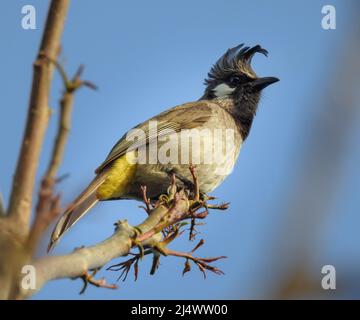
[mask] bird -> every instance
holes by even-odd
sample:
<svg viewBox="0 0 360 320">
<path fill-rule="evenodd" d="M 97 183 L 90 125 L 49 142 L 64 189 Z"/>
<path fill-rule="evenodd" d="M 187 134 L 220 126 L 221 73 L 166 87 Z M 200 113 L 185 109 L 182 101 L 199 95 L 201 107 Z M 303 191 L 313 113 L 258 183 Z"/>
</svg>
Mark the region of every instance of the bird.
<svg viewBox="0 0 360 320">
<path fill-rule="evenodd" d="M 173 107 L 139 124 L 125 134 L 119 139 L 103 162 L 95 171 L 95 177 L 79 196 L 66 208 L 53 230 L 47 251 L 52 249 L 62 236 L 81 218 L 100 201 L 128 199 L 143 200 L 141 187 L 146 185 L 149 198 L 156 199 L 166 192 L 175 174 L 177 187 L 190 190 L 193 186 L 189 165 L 196 161 L 196 174 L 201 195 L 206 195 L 218 187 L 231 172 L 237 160 L 242 145 L 249 135 L 263 89 L 280 80 L 275 77 L 258 77 L 251 65 L 253 56 L 257 53 L 268 56 L 268 51 L 259 45 L 249 47 L 242 43 L 227 50 L 210 69 L 204 82 L 205 90 L 200 99 Z M 184 148 L 182 144 L 185 137 L 192 142 Z"/>
</svg>

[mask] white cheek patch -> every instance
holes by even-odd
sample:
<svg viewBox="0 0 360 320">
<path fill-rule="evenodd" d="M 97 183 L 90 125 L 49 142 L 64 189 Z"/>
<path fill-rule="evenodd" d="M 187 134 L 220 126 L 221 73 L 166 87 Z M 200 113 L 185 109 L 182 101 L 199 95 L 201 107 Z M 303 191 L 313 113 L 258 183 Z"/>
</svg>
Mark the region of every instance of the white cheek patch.
<svg viewBox="0 0 360 320">
<path fill-rule="evenodd" d="M 214 93 L 216 96 L 217 97 L 225 97 L 230 95 L 235 89 L 230 87 L 226 84 L 223 83 L 217 86 L 213 89 Z"/>
</svg>

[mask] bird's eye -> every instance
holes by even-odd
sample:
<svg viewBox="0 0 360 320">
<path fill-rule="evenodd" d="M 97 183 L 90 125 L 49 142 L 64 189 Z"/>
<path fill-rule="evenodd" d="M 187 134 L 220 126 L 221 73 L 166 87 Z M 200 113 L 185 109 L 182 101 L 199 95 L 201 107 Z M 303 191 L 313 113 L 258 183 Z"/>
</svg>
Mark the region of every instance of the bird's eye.
<svg viewBox="0 0 360 320">
<path fill-rule="evenodd" d="M 241 82 L 241 81 L 240 77 L 236 76 L 232 76 L 229 80 L 230 85 L 234 86 L 238 86 Z"/>
</svg>

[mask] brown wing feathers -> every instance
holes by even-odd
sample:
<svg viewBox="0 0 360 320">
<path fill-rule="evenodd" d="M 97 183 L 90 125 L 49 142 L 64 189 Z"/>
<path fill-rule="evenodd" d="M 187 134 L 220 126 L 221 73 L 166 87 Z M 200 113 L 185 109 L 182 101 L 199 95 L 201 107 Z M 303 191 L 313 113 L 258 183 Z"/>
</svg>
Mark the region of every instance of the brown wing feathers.
<svg viewBox="0 0 360 320">
<path fill-rule="evenodd" d="M 48 251 L 50 251 L 65 232 L 83 216 L 98 202 L 96 195 L 97 188 L 103 183 L 106 178 L 106 170 L 98 174 L 95 178 L 89 185 L 68 207 L 63 214 L 60 219 L 57 223 L 52 233 L 50 242 L 48 246 Z"/>
<path fill-rule="evenodd" d="M 113 148 L 108 156 L 96 171 L 97 175 L 93 181 L 89 185 L 67 208 L 56 225 L 52 234 L 48 249 L 51 250 L 63 234 L 83 216 L 99 201 L 96 194 L 99 186 L 105 181 L 109 167 L 113 161 L 125 154 L 130 149 L 135 146 L 135 142 L 127 141 L 125 134 Z M 161 131 L 167 129 L 171 129 L 178 132 L 182 129 L 191 129 L 205 123 L 210 117 L 212 113 L 211 107 L 204 103 L 197 102 L 185 104 L 166 111 L 149 120 L 158 120 L 158 135 L 161 136 Z M 135 128 L 144 129 L 145 135 L 145 141 L 136 141 L 136 147 L 148 143 L 153 139 L 159 138 L 157 136 L 153 137 L 149 136 L 148 125 L 148 120 Z M 163 135 L 166 135 L 165 130 Z"/>
</svg>

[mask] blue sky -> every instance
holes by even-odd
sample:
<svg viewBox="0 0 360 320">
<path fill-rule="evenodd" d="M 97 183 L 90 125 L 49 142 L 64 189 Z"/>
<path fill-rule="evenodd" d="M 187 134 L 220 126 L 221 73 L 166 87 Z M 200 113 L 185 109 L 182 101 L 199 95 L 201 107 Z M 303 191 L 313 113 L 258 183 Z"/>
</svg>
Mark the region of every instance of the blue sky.
<svg viewBox="0 0 360 320">
<path fill-rule="evenodd" d="M 74 72 L 79 64 L 86 64 L 84 77 L 99 85 L 99 91 L 80 90 L 76 95 L 71 134 L 60 174 L 70 173 L 70 177 L 59 185 L 65 203 L 71 200 L 92 178 L 94 169 L 103 161 L 113 144 L 131 127 L 171 106 L 198 99 L 204 90 L 203 81 L 210 67 L 226 49 L 243 42 L 249 45 L 260 44 L 269 51 L 269 57 L 258 56 L 254 58 L 253 66 L 258 75 L 279 77 L 281 81 L 265 90 L 252 131 L 242 150 L 234 172 L 213 194 L 223 201 L 231 201 L 231 207 L 226 213 L 212 212 L 201 232 L 207 243 L 197 254 L 204 256 L 225 255 L 229 258 L 216 264 L 226 272 L 224 276 L 209 275 L 206 281 L 196 269 L 182 278 L 183 261 L 175 258 L 164 258 L 156 276 L 149 276 L 150 258 L 141 263 L 139 280 L 135 282 L 130 278 L 115 291 L 90 287 L 84 296 L 78 296 L 82 281 L 62 280 L 48 283 L 34 299 L 80 299 L 243 298 L 264 296 L 273 289 L 273 279 L 279 276 L 275 267 L 292 259 L 286 255 L 274 264 L 271 262 L 277 231 L 284 227 L 284 218 L 276 209 L 279 201 L 296 176 L 303 149 L 309 142 L 306 133 L 310 119 L 316 114 L 312 97 L 320 100 L 329 81 L 328 76 L 338 63 L 344 41 L 349 30 L 352 13 L 351 1 L 240 1 L 230 0 L 221 2 L 210 0 L 171 2 L 163 0 L 149 1 L 82 1 L 71 2 L 64 33 L 61 59 L 70 73 Z M 36 54 L 47 9 L 47 1 L 17 1 L 2 4 L 0 24 L 2 48 L 0 52 L 1 70 L 0 77 L 3 115 L 0 119 L 0 145 L 3 150 L 0 165 L 0 189 L 7 200 L 23 130 L 32 75 L 32 62 Z M 328 218 L 317 239 L 314 272 L 320 277 L 319 265 L 338 264 L 340 273 L 359 264 L 359 203 L 357 198 L 360 178 L 358 167 L 360 156 L 358 145 L 360 131 L 355 127 L 348 142 L 336 196 L 332 201 Z M 111 234 L 114 221 L 126 217 L 133 225 L 144 219 L 144 214 L 133 201 L 101 203 L 66 236 L 54 253 L 59 254 L 70 252 L 74 247 L 96 243 Z M 43 149 L 37 183 L 47 162 L 55 132 L 61 86 L 59 76 L 55 75 L 50 105 L 54 112 Z M 321 6 L 331 3 L 336 6 L 337 14 L 337 30 L 324 31 L 321 27 Z M 25 4 L 34 4 L 37 14 L 37 30 L 22 30 L 21 25 L 21 7 Z M 174 244 L 173 248 L 187 250 L 194 246 L 183 237 Z M 102 272 L 110 282 L 116 281 L 117 274 L 109 272 Z M 43 253 L 48 234 L 41 252 Z"/>
</svg>

